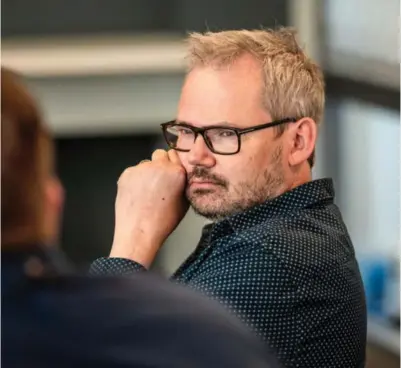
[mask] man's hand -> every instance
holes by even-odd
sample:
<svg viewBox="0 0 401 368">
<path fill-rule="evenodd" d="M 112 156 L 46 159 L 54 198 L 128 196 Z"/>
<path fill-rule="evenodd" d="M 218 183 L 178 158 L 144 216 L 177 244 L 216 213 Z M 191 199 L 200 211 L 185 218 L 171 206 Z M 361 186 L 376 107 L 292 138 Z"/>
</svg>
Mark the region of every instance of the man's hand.
<svg viewBox="0 0 401 368">
<path fill-rule="evenodd" d="M 113 244 L 110 257 L 116 257 L 127 258 L 137 262 L 148 268 L 153 261 L 159 249 L 167 238 L 177 226 L 185 215 L 189 205 L 185 198 L 186 173 L 175 150 L 166 151 L 158 149 L 152 154 L 152 161 L 143 162 L 124 171 L 118 182 L 118 189 L 115 207 L 115 230 Z"/>
</svg>

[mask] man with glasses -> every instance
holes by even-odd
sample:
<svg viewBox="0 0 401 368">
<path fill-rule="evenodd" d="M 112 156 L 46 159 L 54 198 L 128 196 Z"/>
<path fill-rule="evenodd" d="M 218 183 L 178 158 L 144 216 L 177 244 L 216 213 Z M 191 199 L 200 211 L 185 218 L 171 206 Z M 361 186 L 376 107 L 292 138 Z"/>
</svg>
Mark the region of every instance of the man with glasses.
<svg viewBox="0 0 401 368">
<path fill-rule="evenodd" d="M 311 170 L 315 160 L 315 145 L 324 110 L 324 83 L 321 71 L 299 47 L 291 29 L 232 31 L 190 35 L 188 41 L 189 70 L 183 86 L 176 119 L 161 125 L 170 151 L 156 150 L 151 159 L 127 170 L 120 177 L 116 202 L 115 234 L 110 257 L 96 260 L 92 265 L 92 274 L 131 273 L 148 269 L 162 245 L 184 216 L 190 204 L 197 213 L 213 221 L 204 228 L 200 242 L 191 255 L 173 275 L 172 279 L 202 292 L 226 306 L 274 349 L 281 362 L 287 367 L 364 367 L 366 332 L 366 311 L 363 287 L 351 240 L 334 200 L 333 184 L 330 179 L 312 180 Z"/>
</svg>

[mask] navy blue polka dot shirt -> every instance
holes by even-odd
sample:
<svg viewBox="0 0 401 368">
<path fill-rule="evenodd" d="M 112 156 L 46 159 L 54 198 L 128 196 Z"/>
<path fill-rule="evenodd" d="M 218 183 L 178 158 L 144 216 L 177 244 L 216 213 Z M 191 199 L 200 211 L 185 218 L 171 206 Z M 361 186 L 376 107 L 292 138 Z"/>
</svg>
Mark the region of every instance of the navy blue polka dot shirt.
<svg viewBox="0 0 401 368">
<path fill-rule="evenodd" d="M 194 251 L 172 276 L 173 280 L 197 290 L 218 301 L 247 325 L 274 350 L 285 367 L 323 368 L 328 367 L 363 367 L 365 360 L 366 330 L 367 322 L 364 290 L 352 243 L 338 208 L 334 203 L 334 192 L 332 179 L 322 179 L 309 182 L 249 210 L 205 227 L 200 242 Z M 128 274 L 145 270 L 142 266 L 130 260 L 118 258 L 99 258 L 91 266 L 91 274 Z"/>
</svg>

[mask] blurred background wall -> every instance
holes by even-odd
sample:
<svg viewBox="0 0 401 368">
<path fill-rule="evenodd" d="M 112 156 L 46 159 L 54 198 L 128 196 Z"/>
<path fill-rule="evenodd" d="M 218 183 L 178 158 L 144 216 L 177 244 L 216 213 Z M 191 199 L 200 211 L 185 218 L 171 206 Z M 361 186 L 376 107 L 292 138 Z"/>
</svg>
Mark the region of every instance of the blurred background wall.
<svg viewBox="0 0 401 368">
<path fill-rule="evenodd" d="M 46 118 L 57 139 L 58 172 L 66 188 L 66 205 L 61 243 L 63 248 L 80 267 L 86 267 L 92 259 L 107 254 L 112 241 L 114 219 L 114 200 L 118 175 L 127 167 L 147 158 L 155 148 L 164 147 L 159 124 L 174 118 L 181 85 L 184 75 L 184 45 L 182 41 L 187 31 L 195 31 L 282 26 L 296 26 L 306 50 L 325 69 L 327 88 L 327 106 L 325 119 L 318 145 L 315 177 L 333 176 L 340 206 L 354 242 L 364 279 L 369 309 L 369 367 L 399 367 L 400 167 L 400 84 L 398 30 L 399 2 L 394 0 L 161 0 L 2 0 L 2 63 L 25 74 L 32 89 L 41 101 Z M 190 213 L 166 243 L 156 262 L 155 270 L 168 275 L 194 248 L 205 220 Z"/>
</svg>

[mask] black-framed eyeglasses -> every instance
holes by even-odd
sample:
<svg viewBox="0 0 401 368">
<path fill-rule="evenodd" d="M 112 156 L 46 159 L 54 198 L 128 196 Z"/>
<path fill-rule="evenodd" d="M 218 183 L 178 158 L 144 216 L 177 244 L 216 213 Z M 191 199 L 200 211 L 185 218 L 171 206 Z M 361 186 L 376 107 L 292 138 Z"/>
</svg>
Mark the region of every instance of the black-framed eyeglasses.
<svg viewBox="0 0 401 368">
<path fill-rule="evenodd" d="M 229 127 L 222 125 L 216 125 L 203 128 L 199 128 L 183 122 L 171 121 L 161 124 L 164 137 L 169 147 L 178 151 L 186 152 L 190 151 L 199 134 L 202 136 L 208 148 L 215 154 L 230 155 L 238 153 L 241 148 L 241 135 L 287 123 L 296 122 L 297 118 L 286 118 L 271 122 L 246 128 L 241 128 Z"/>
</svg>

